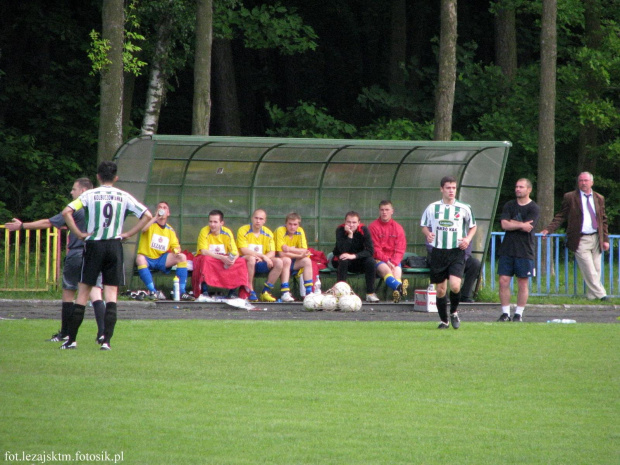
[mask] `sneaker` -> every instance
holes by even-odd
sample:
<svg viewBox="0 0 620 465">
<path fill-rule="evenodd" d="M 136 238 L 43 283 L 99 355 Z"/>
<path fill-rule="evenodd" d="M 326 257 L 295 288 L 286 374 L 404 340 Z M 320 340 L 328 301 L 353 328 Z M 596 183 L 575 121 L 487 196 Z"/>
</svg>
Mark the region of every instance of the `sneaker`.
<svg viewBox="0 0 620 465">
<path fill-rule="evenodd" d="M 78 342 L 74 341 L 71 343 L 70 344 L 68 340 L 67 341 L 63 343 L 60 347 L 61 350 L 77 349 L 77 343 Z"/>
<path fill-rule="evenodd" d="M 441 321 L 437 329 L 443 330 L 444 329 L 448 329 L 450 325 L 448 323 Z"/>
<path fill-rule="evenodd" d="M 500 317 L 499 317 L 497 321 L 500 322 L 512 321 L 511 320 L 511 318 L 509 314 L 507 313 L 502 313 Z"/>
<path fill-rule="evenodd" d="M 376 293 L 366 294 L 366 302 L 372 303 L 376 303 L 380 301 L 381 300 L 377 297 Z"/>
<path fill-rule="evenodd" d="M 104 339 L 104 335 L 101 335 L 97 337 L 95 341 L 97 343 L 100 345 L 104 343 L 105 337 Z"/>
<path fill-rule="evenodd" d="M 265 302 L 275 302 L 276 300 L 267 290 L 260 295 L 260 301 Z"/>
<path fill-rule="evenodd" d="M 257 295 L 255 291 L 253 290 L 252 290 L 249 295 L 248 300 L 251 302 L 256 302 L 259 300 Z"/>
<path fill-rule="evenodd" d="M 68 340 L 68 336 L 61 335 L 63 334 L 59 332 L 55 334 L 50 338 L 45 341 L 52 342 L 62 342 Z"/>
<path fill-rule="evenodd" d="M 455 330 L 460 328 L 460 320 L 457 312 L 454 313 L 450 314 L 450 319 L 452 326 Z"/>
<path fill-rule="evenodd" d="M 281 301 L 284 302 L 294 302 L 295 300 L 292 296 L 290 292 L 286 291 L 288 292 L 283 293 L 281 297 Z"/>
<path fill-rule="evenodd" d="M 394 290 L 392 296 L 393 303 L 399 303 L 401 299 L 401 292 L 398 290 Z M 400 289 L 400 286 L 399 287 Z"/>
<path fill-rule="evenodd" d="M 100 350 L 104 351 L 108 351 L 111 350 L 111 347 L 109 342 L 105 342 L 101 344 L 101 346 Z"/>
<path fill-rule="evenodd" d="M 180 300 L 183 301 L 194 301 L 196 300 L 194 296 L 188 293 L 184 293 L 180 296 Z"/>
<path fill-rule="evenodd" d="M 512 319 L 513 322 L 522 322 L 523 320 L 523 318 L 521 314 L 517 314 L 515 313 Z"/>
</svg>

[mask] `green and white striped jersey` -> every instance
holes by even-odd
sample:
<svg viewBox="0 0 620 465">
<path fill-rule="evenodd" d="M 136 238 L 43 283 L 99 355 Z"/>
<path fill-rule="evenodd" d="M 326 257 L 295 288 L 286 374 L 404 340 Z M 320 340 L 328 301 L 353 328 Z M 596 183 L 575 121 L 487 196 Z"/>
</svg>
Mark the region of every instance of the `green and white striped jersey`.
<svg viewBox="0 0 620 465">
<path fill-rule="evenodd" d="M 421 219 L 421 226 L 425 226 L 431 229 L 435 236 L 432 246 L 441 249 L 451 249 L 458 248 L 459 241 L 467 236 L 470 229 L 476 225 L 475 218 L 471 209 L 470 205 L 457 201 L 452 204 L 446 204 L 441 200 L 429 205 L 424 212 Z"/>
<path fill-rule="evenodd" d="M 70 209 L 77 210 L 84 208 L 86 215 L 87 232 L 91 235 L 85 240 L 104 240 L 113 239 L 119 237 L 123 230 L 124 221 L 126 217 L 130 213 L 139 218 L 147 211 L 146 207 L 136 200 L 133 196 L 126 192 L 111 186 L 100 186 L 100 187 L 86 191 L 75 200 L 69 204 Z"/>
</svg>

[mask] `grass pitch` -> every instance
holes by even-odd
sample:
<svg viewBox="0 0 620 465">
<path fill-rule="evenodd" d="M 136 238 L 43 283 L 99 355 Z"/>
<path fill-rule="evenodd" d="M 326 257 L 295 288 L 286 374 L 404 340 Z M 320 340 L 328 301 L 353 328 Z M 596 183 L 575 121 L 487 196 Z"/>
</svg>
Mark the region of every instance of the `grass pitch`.
<svg viewBox="0 0 620 465">
<path fill-rule="evenodd" d="M 111 352 L 100 352 L 94 341 L 95 325 L 91 319 L 82 326 L 76 351 L 59 351 L 58 344 L 42 342 L 58 328 L 56 320 L 0 320 L 0 463 L 10 463 L 11 454 L 101 454 L 122 454 L 123 463 L 134 464 L 538 464 L 620 464 L 620 325 L 578 324 L 570 325 L 475 323 L 464 322 L 459 331 L 436 331 L 436 323 L 383 322 L 231 321 L 119 321 Z"/>
</svg>

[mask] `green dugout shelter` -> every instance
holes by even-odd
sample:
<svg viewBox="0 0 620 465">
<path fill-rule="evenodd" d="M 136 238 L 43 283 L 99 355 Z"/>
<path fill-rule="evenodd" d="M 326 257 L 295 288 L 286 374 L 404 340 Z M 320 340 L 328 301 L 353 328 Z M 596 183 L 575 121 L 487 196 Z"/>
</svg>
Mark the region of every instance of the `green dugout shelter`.
<svg viewBox="0 0 620 465">
<path fill-rule="evenodd" d="M 378 203 L 385 198 L 391 200 L 395 210 L 394 218 L 404 227 L 407 237 L 407 251 L 425 255 L 424 238 L 419 225 L 421 215 L 428 204 L 441 198 L 439 183 L 444 175 L 456 176 L 459 186 L 458 199 L 472 206 L 479 227 L 473 245 L 473 253 L 483 260 L 490 234 L 511 142 L 477 142 L 387 141 L 154 135 L 135 138 L 121 146 L 114 157 L 119 169 L 118 187 L 129 192 L 153 210 L 158 201 L 168 201 L 171 212 L 170 223 L 176 230 L 183 248 L 195 252 L 199 230 L 208 223 L 208 211 L 222 209 L 226 226 L 234 232 L 248 221 L 255 208 L 264 208 L 268 213 L 267 226 L 273 230 L 284 223 L 285 215 L 294 211 L 301 215 L 309 246 L 328 253 L 333 249 L 336 227 L 343 223 L 345 213 L 353 209 L 361 214 L 363 224 L 368 224 L 378 217 Z M 138 236 L 125 244 L 125 264 L 128 274 L 133 268 Z"/>
</svg>

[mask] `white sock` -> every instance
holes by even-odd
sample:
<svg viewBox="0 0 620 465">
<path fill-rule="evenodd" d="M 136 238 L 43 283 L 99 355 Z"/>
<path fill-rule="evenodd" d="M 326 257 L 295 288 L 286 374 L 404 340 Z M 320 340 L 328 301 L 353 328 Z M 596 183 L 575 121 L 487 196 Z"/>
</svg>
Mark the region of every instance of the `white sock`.
<svg viewBox="0 0 620 465">
<path fill-rule="evenodd" d="M 502 313 L 504 313 L 510 315 L 510 305 L 506 306 L 502 306 Z"/>
<path fill-rule="evenodd" d="M 524 310 L 524 307 L 517 306 L 515 310 L 515 314 L 523 315 L 522 314 Z"/>
</svg>

